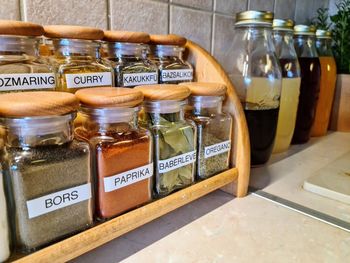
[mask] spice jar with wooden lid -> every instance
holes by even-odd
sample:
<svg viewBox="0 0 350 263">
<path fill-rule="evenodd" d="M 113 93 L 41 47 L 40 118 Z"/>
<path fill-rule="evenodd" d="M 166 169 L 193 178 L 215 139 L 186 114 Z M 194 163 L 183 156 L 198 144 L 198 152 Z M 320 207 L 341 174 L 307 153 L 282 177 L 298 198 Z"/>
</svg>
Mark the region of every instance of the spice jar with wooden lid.
<svg viewBox="0 0 350 263">
<path fill-rule="evenodd" d="M 53 50 L 54 54 L 50 58 L 50 62 L 54 68 L 57 80 L 57 91 L 62 91 L 74 93 L 79 89 L 84 88 L 107 86 L 113 85 L 113 70 L 110 66 L 104 65 L 101 61 L 99 49 L 101 45 L 100 41 L 103 37 L 103 31 L 96 28 L 76 26 L 60 25 L 52 25 L 44 27 L 46 37 L 52 40 Z"/>
<path fill-rule="evenodd" d="M 97 217 L 101 220 L 107 219 L 144 204 L 150 201 L 152 197 L 153 167 L 152 158 L 152 140 L 150 132 L 145 129 L 138 126 L 137 116 L 139 109 L 138 105 L 142 102 L 143 98 L 142 92 L 127 88 L 104 87 L 106 88 L 100 88 L 84 89 L 77 91 L 76 96 L 81 102 L 80 111 L 84 118 L 81 126 L 76 128 L 75 133 L 78 138 L 89 143 L 93 152 L 94 171 L 97 183 L 96 194 L 96 209 Z"/>
<path fill-rule="evenodd" d="M 197 166 L 196 173 L 197 179 L 205 179 L 229 168 L 229 161 L 231 145 L 232 127 L 232 119 L 230 115 L 222 111 L 222 103 L 226 94 L 226 85 L 219 83 L 190 82 L 179 84 L 188 87 L 191 91 L 191 95 L 189 98 L 189 108 L 186 113 L 186 117 L 191 119 L 196 123 L 197 129 Z"/>
<path fill-rule="evenodd" d="M 176 84 L 182 82 L 187 82 L 193 80 L 193 69 L 192 65 L 184 60 L 182 56 L 184 50 L 185 50 L 184 46 L 187 42 L 186 38 L 172 34 L 167 35 L 150 35 L 150 41 L 152 53 L 151 54 L 151 58 L 157 65 L 159 69 L 159 83 L 163 83 Z"/>
<path fill-rule="evenodd" d="M 104 36 L 105 44 L 104 53 L 106 53 L 106 57 L 104 58 L 105 64 L 113 66 L 116 86 L 121 87 L 134 87 L 140 85 L 158 84 L 158 71 L 157 67 L 153 62 L 146 58 L 146 51 L 148 48 L 147 44 L 150 39 L 147 33 L 140 32 L 118 31 L 105 31 Z"/>
<path fill-rule="evenodd" d="M 55 90 L 55 76 L 50 66 L 39 58 L 39 47 L 40 37 L 43 33 L 43 27 L 40 25 L 26 22 L 5 20 L 0 20 L 0 93 L 24 91 L 49 90 Z"/>
<path fill-rule="evenodd" d="M 155 197 L 160 197 L 165 196 L 176 190 L 183 188 L 190 185 L 194 182 L 196 157 L 196 127 L 193 121 L 185 120 L 183 108 L 185 103 L 184 100 L 190 95 L 190 91 L 187 87 L 170 84 L 162 84 L 160 85 L 155 85 L 139 86 L 134 88 L 143 92 L 145 99 L 143 106 L 144 113 L 140 117 L 140 123 L 151 131 L 153 136 L 155 173 L 155 188 L 154 186 Z"/>
<path fill-rule="evenodd" d="M 5 149 L 7 153 L 4 158 L 6 184 L 9 192 L 9 211 L 16 248 L 22 251 L 31 251 L 41 247 L 85 229 L 93 224 L 93 208 L 92 181 L 89 144 L 76 141 L 73 136 L 73 122 L 79 103 L 73 94 L 62 92 L 39 92 L 8 93 L 0 95 L 0 124 L 6 131 Z"/>
</svg>

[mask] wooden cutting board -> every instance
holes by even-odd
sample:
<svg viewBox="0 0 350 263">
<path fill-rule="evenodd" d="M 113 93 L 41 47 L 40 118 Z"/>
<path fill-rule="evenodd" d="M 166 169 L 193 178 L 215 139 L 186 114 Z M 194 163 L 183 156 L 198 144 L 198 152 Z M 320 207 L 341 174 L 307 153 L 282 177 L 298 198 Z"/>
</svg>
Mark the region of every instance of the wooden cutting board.
<svg viewBox="0 0 350 263">
<path fill-rule="evenodd" d="M 336 200 L 349 204 L 350 204 L 350 151 L 344 155 L 329 164 L 314 174 L 304 182 L 303 188 L 308 191 Z"/>
</svg>

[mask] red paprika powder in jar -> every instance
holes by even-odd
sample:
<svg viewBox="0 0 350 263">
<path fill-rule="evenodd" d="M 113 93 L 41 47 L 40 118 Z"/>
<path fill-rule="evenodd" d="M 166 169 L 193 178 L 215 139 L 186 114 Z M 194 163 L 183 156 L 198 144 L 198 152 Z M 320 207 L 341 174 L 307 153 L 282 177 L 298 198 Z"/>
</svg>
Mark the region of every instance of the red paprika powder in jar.
<svg viewBox="0 0 350 263">
<path fill-rule="evenodd" d="M 97 218 L 101 220 L 107 219 L 118 215 L 148 202 L 151 200 L 152 192 L 152 187 L 153 167 L 151 149 L 151 139 L 149 131 L 139 127 L 137 122 L 138 106 L 143 101 L 143 96 L 142 92 L 136 90 L 125 88 L 115 88 L 108 87 L 104 88 L 93 88 L 78 90 L 75 95 L 81 101 L 80 112 L 83 116 L 83 121 L 81 125 L 75 129 L 75 133 L 78 139 L 89 142 L 94 155 L 93 160 L 97 184 L 96 193 L 96 208 Z"/>
</svg>

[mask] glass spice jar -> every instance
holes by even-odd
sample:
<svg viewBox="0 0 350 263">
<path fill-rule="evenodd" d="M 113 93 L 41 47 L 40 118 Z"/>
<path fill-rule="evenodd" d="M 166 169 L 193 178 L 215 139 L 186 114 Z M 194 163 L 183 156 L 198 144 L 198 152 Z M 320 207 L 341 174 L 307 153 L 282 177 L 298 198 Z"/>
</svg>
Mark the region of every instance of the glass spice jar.
<svg viewBox="0 0 350 263">
<path fill-rule="evenodd" d="M 187 42 L 186 38 L 172 34 L 167 35 L 150 35 L 151 43 L 150 41 L 152 51 L 151 54 L 151 60 L 155 62 L 159 69 L 159 83 L 164 84 L 177 84 L 181 82 L 188 82 L 193 80 L 193 68 L 190 63 L 184 61 L 182 55 L 185 48 L 183 47 Z"/>
<path fill-rule="evenodd" d="M 294 23 L 292 20 L 274 19 L 273 22 L 273 38 L 276 50 L 276 53 L 281 66 L 282 76 L 282 86 L 278 119 L 275 143 L 273 150 L 274 153 L 279 153 L 287 150 L 290 145 L 294 131 L 299 100 L 300 88 L 300 67 L 298 61 L 297 55 L 294 48 L 293 37 L 293 29 Z"/>
<path fill-rule="evenodd" d="M 193 122 L 184 118 L 184 100 L 190 95 L 190 91 L 187 87 L 170 84 L 161 84 L 157 85 L 139 86 L 134 88 L 143 92 L 145 99 L 143 106 L 143 112 L 140 117 L 140 124 L 149 129 L 153 136 L 153 146 L 155 170 L 155 184 L 154 191 L 155 197 L 162 197 L 167 195 L 174 191 L 190 185 L 194 182 L 195 173 L 196 151 L 196 128 Z"/>
<path fill-rule="evenodd" d="M 12 228 L 17 249 L 24 251 L 31 251 L 90 227 L 93 222 L 93 212 L 92 183 L 89 144 L 74 140 L 73 133 L 73 122 L 78 106 L 78 102 L 74 95 L 63 92 L 24 92 L 22 93 L 12 93 L 0 95 L 0 121 L 2 128 L 6 129 L 6 137 L 5 144 L 6 156 L 3 155 L 6 174 L 6 183 L 9 187 L 9 208 Z"/>
<path fill-rule="evenodd" d="M 233 59 L 232 68 L 233 73 L 231 79 L 241 100 L 245 114 L 249 131 L 251 150 L 251 165 L 260 165 L 266 163 L 270 158 L 274 144 L 277 126 L 280 101 L 281 85 L 282 76 L 280 66 L 276 55 L 272 37 L 272 23 L 274 15 L 270 12 L 249 10 L 242 12 L 236 14 L 235 32 L 232 45 L 235 47 L 232 54 Z"/>
<path fill-rule="evenodd" d="M 138 105 L 142 102 L 143 98 L 142 92 L 127 88 L 116 88 L 100 88 L 84 89 L 80 90 L 75 94 L 81 103 L 80 111 L 84 118 L 84 120 L 80 127 L 76 128 L 75 133 L 78 138 L 89 143 L 93 152 L 93 159 L 95 170 L 95 176 L 97 184 L 96 195 L 96 212 L 99 219 L 107 219 L 144 204 L 150 201 L 152 197 L 153 176 L 152 149 L 152 141 L 151 134 L 146 129 L 138 127 L 137 116 L 139 109 Z"/>
<path fill-rule="evenodd" d="M 232 119 L 230 115 L 222 112 L 222 103 L 226 94 L 226 86 L 219 83 L 205 83 L 192 82 L 188 83 L 180 83 L 191 90 L 191 95 L 189 98 L 189 109 L 186 113 L 186 117 L 193 120 L 195 122 L 197 129 L 197 160 L 196 173 L 197 179 L 204 179 L 226 170 L 229 168 L 229 161 L 231 145 L 232 129 Z"/>
<path fill-rule="evenodd" d="M 18 21 L 0 20 L 0 93 L 24 91 L 47 90 L 55 90 L 55 76 L 50 66 L 43 61 L 39 56 L 39 47 L 40 37 L 43 33 L 43 26 L 31 23 Z"/>
<path fill-rule="evenodd" d="M 54 50 L 54 54 L 50 58 L 50 62 L 54 68 L 56 74 L 57 84 L 56 90 L 74 93 L 81 88 L 85 88 L 105 86 L 113 86 L 113 71 L 111 67 L 102 64 L 99 51 L 101 44 L 99 41 L 103 38 L 103 31 L 99 29 L 95 28 L 76 26 L 53 25 L 51 26 L 45 26 L 45 36 L 51 39 Z"/>
<path fill-rule="evenodd" d="M 156 65 L 146 57 L 146 51 L 148 48 L 147 44 L 150 39 L 147 33 L 140 32 L 118 31 L 104 31 L 104 39 L 106 42 L 104 46 L 104 53 L 106 54 L 104 58 L 105 64 L 110 65 L 113 67 L 115 75 L 115 82 L 117 87 L 127 87 L 131 88 L 140 85 L 158 84 L 158 69 Z"/>
<path fill-rule="evenodd" d="M 7 260 L 10 255 L 10 235 L 8 219 L 7 211 L 7 207 L 5 195 L 5 189 L 4 185 L 3 170 L 1 162 L 0 165 L 0 212 L 1 210 L 0 217 L 0 262 L 3 262 Z M 2 156 L 3 154 L 3 149 L 0 149 Z"/>
</svg>

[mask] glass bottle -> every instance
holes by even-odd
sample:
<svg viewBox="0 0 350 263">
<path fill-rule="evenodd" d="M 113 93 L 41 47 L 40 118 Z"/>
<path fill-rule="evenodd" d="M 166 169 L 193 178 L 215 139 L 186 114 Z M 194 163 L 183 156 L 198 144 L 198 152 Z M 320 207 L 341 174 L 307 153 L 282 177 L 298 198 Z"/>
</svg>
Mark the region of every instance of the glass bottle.
<svg viewBox="0 0 350 263">
<path fill-rule="evenodd" d="M 277 153 L 285 151 L 289 148 L 294 131 L 298 106 L 300 91 L 300 68 L 293 42 L 293 30 L 294 22 L 291 20 L 274 19 L 273 24 L 273 38 L 277 56 L 281 65 L 282 75 L 282 86 L 280 102 L 280 106 L 276 136 L 273 152 Z"/>
<path fill-rule="evenodd" d="M 332 49 L 332 39 L 330 31 L 320 30 L 316 30 L 316 46 L 319 57 L 321 67 L 321 71 L 320 90 L 319 97 L 316 108 L 315 119 L 314 123 L 311 130 L 311 136 L 322 136 L 327 133 L 330 117 L 336 84 L 337 74 L 336 62 L 333 56 Z"/>
<path fill-rule="evenodd" d="M 229 161 L 231 145 L 232 127 L 232 119 L 230 115 L 222 111 L 222 103 L 226 94 L 226 86 L 219 83 L 203 83 L 194 82 L 190 83 L 182 83 L 191 90 L 191 95 L 189 98 L 189 109 L 186 113 L 186 117 L 194 121 L 197 128 L 197 160 L 196 173 L 197 179 L 204 179 L 226 170 L 229 168 Z"/>
<path fill-rule="evenodd" d="M 46 90 L 55 90 L 55 76 L 50 66 L 43 61 L 39 56 L 39 44 L 40 40 L 39 36 L 43 35 L 43 29 L 41 25 L 18 21 L 0 21 L 0 93 L 25 91 Z"/>
<path fill-rule="evenodd" d="M 76 128 L 75 133 L 78 138 L 89 143 L 94 152 L 93 159 L 95 170 L 94 172 L 97 184 L 96 193 L 96 208 L 97 217 L 102 220 L 110 218 L 129 210 L 142 205 L 150 201 L 152 197 L 153 177 L 152 148 L 152 141 L 150 133 L 146 129 L 138 127 L 137 116 L 139 109 L 138 105 L 142 102 L 143 96 L 141 92 L 133 89 L 123 88 L 94 88 L 79 90 L 76 94 L 81 103 L 80 111 L 83 116 L 84 121 L 80 127 Z M 92 106 L 90 102 L 94 102 Z"/>
<path fill-rule="evenodd" d="M 9 203 L 11 224 L 13 229 L 15 245 L 20 251 L 31 251 L 51 243 L 85 229 L 93 224 L 93 210 L 92 183 L 89 144 L 76 141 L 73 136 L 73 119 L 75 118 L 78 102 L 72 94 L 60 92 L 27 92 L 18 94 L 7 94 L 0 96 L 1 107 L 0 112 L 2 128 L 6 129 L 6 156 L 4 156 L 6 168 L 6 183 L 9 187 L 9 195 L 11 200 Z"/>
<path fill-rule="evenodd" d="M 195 176 L 196 148 L 196 128 L 194 122 L 184 119 L 184 100 L 189 96 L 190 92 L 188 88 L 180 86 L 168 84 L 157 85 L 141 86 L 135 88 L 142 91 L 146 100 L 143 104 L 143 113 L 140 118 L 140 124 L 152 131 L 153 141 L 155 185 L 154 190 L 155 197 L 160 197 L 165 196 L 176 190 L 183 188 L 190 185 L 194 182 Z"/>
<path fill-rule="evenodd" d="M 81 88 L 85 88 L 105 86 L 113 86 L 113 71 L 111 67 L 101 63 L 100 53 L 99 51 L 101 44 L 98 40 L 103 39 L 103 31 L 98 29 L 75 26 L 45 26 L 45 36 L 51 39 L 54 50 L 54 54 L 50 58 L 50 62 L 54 68 L 56 75 L 57 85 L 56 90 L 74 93 Z"/>
<path fill-rule="evenodd" d="M 296 123 L 292 141 L 292 144 L 298 144 L 305 143 L 310 139 L 311 129 L 314 122 L 317 103 L 320 90 L 320 84 L 321 68 L 315 44 L 315 26 L 297 25 L 294 28 L 294 44 L 296 52 L 297 53 L 301 72 L 301 81 L 299 101 Z"/>
<path fill-rule="evenodd" d="M 247 121 L 249 132 L 251 148 L 251 165 L 258 165 L 266 163 L 271 155 L 275 139 L 278 117 L 282 79 L 280 66 L 275 51 L 272 38 L 272 29 L 273 13 L 262 11 L 251 11 L 239 12 L 236 16 L 235 33 L 232 45 L 235 47 L 233 51 L 233 70 L 232 81 L 241 100 Z"/>
<path fill-rule="evenodd" d="M 193 80 L 193 68 L 190 63 L 184 61 L 182 56 L 185 49 L 183 46 L 185 45 L 187 40 L 184 38 L 176 35 L 170 34 L 172 35 L 151 35 L 151 43 L 153 44 L 151 48 L 151 59 L 158 66 L 159 72 L 159 83 L 164 84 L 177 84 L 183 82 L 188 82 Z"/>
<path fill-rule="evenodd" d="M 106 57 L 104 57 L 105 64 L 111 65 L 114 70 L 116 87 L 127 87 L 131 88 L 140 85 L 158 84 L 158 70 L 156 65 L 146 57 L 146 50 L 150 48 L 145 44 L 149 42 L 149 35 L 145 33 L 139 32 L 115 31 L 105 31 L 105 40 L 107 41 L 105 44 L 104 53 L 106 53 Z M 125 36 L 128 36 L 126 41 Z"/>
</svg>

